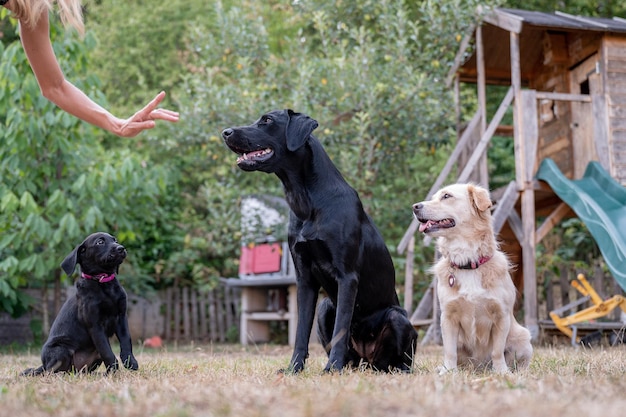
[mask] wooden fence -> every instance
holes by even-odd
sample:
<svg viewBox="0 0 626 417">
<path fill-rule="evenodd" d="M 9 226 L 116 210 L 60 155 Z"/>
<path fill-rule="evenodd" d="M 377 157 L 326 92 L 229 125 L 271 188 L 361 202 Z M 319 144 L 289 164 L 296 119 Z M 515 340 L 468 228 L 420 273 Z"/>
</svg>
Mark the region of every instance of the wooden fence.
<svg viewBox="0 0 626 417">
<path fill-rule="evenodd" d="M 240 289 L 234 288 L 221 285 L 212 290 L 202 292 L 192 288 L 170 288 L 158 294 L 163 305 L 161 309 L 164 317 L 164 324 L 163 335 L 166 340 L 173 341 L 202 341 L 225 342 L 238 340 L 240 297 Z"/>
<path fill-rule="evenodd" d="M 170 342 L 237 342 L 239 339 L 241 292 L 239 288 L 221 285 L 209 291 L 201 291 L 189 288 L 170 288 L 149 296 L 144 296 L 128 293 L 128 314 L 129 326 L 134 343 L 141 343 L 151 336 L 159 336 Z M 42 326 L 44 312 L 48 311 L 50 315 L 48 322 L 52 323 L 56 316 L 54 300 L 47 298 L 48 310 L 42 309 L 41 306 L 44 302 L 41 290 L 28 290 L 29 294 L 35 299 L 34 306 L 28 313 L 18 319 L 13 318 L 6 314 L 0 314 L 0 345 L 15 343 L 32 343 L 38 338 L 45 340 L 45 335 L 39 333 L 35 335 L 32 330 L 32 323 L 40 323 L 34 328 Z M 74 287 L 70 286 L 61 291 L 61 304 L 65 301 L 66 297 L 74 292 Z"/>
</svg>

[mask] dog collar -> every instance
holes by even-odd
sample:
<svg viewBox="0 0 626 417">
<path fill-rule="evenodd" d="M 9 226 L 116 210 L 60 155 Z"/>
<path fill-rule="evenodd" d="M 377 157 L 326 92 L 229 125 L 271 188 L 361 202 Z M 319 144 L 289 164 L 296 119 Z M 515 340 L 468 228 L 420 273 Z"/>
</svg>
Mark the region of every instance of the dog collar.
<svg viewBox="0 0 626 417">
<path fill-rule="evenodd" d="M 98 282 L 103 283 L 109 282 L 116 278 L 115 274 L 106 274 L 106 273 L 95 275 L 94 276 L 83 273 L 81 273 L 81 277 L 85 279 L 97 280 Z"/>
<path fill-rule="evenodd" d="M 481 256 L 477 262 L 473 261 L 463 265 L 458 265 L 452 262 L 451 261 L 451 265 L 453 268 L 460 269 L 476 269 L 487 262 L 491 259 L 491 256 Z"/>
<path fill-rule="evenodd" d="M 492 256 L 483 256 L 476 262 L 473 261 L 463 265 L 458 265 L 452 262 L 450 264 L 451 267 L 450 274 L 448 278 L 448 283 L 451 288 L 455 285 L 456 278 L 454 274 L 454 269 L 464 269 L 468 270 L 472 269 L 476 269 L 490 260 Z"/>
</svg>

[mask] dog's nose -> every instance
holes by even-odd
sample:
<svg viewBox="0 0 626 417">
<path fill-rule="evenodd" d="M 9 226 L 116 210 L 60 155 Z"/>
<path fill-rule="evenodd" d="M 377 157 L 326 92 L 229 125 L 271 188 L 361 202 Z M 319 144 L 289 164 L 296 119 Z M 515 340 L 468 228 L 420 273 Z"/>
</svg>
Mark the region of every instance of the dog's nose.
<svg viewBox="0 0 626 417">
<path fill-rule="evenodd" d="M 421 203 L 415 203 L 414 205 L 413 203 L 412 209 L 413 207 L 413 211 L 421 210 L 423 208 L 423 204 Z"/>
<path fill-rule="evenodd" d="M 227 128 L 222 131 L 222 137 L 225 139 L 231 136 L 233 133 L 234 132 L 232 128 Z"/>
<path fill-rule="evenodd" d="M 121 253 L 124 252 L 126 251 L 124 250 L 126 250 L 124 246 L 120 245 L 118 245 L 116 249 L 117 251 Z"/>
</svg>

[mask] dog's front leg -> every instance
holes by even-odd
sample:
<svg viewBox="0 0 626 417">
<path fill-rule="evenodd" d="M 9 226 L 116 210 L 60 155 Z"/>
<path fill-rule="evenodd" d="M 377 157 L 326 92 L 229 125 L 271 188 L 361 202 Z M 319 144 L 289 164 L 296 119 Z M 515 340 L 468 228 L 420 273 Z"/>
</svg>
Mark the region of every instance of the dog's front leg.
<svg viewBox="0 0 626 417">
<path fill-rule="evenodd" d="M 344 275 L 337 278 L 338 287 L 337 298 L 337 309 L 334 329 L 331 344 L 329 359 L 324 371 L 329 372 L 336 370 L 342 370 L 347 363 L 351 326 L 358 288 L 358 277 L 355 271 Z"/>
<path fill-rule="evenodd" d="M 116 335 L 119 341 L 120 345 L 120 356 L 123 364 L 127 369 L 136 370 L 139 368 L 138 363 L 133 354 L 132 349 L 132 342 L 129 330 L 128 325 L 126 314 L 121 314 L 118 320 L 116 331 Z"/>
<path fill-rule="evenodd" d="M 297 373 L 303 370 L 308 356 L 308 346 L 314 320 L 314 316 L 319 292 L 319 287 L 310 285 L 311 277 L 303 277 L 298 280 L 297 293 L 298 323 L 297 321 L 295 344 L 293 354 L 287 371 Z"/>
<path fill-rule="evenodd" d="M 446 316 L 446 311 L 442 311 L 441 316 L 441 326 L 444 357 L 444 361 L 443 366 L 438 368 L 438 373 L 442 375 L 457 368 L 458 358 L 458 341 L 459 329 L 460 323 L 454 322 L 452 317 Z"/>
<path fill-rule="evenodd" d="M 119 367 L 117 359 L 114 354 L 112 350 L 110 345 L 109 340 L 103 329 L 99 325 L 95 325 L 89 328 L 89 332 L 94 345 L 106 367 L 107 373 L 112 371 L 116 371 Z"/>
<path fill-rule="evenodd" d="M 491 357 L 493 370 L 498 373 L 508 373 L 509 369 L 505 357 L 506 342 L 510 330 L 511 324 L 508 316 L 501 311 L 500 306 L 495 303 L 493 307 L 489 304 L 491 314 L 494 319 L 493 326 L 491 330 L 492 344 L 492 348 Z"/>
</svg>

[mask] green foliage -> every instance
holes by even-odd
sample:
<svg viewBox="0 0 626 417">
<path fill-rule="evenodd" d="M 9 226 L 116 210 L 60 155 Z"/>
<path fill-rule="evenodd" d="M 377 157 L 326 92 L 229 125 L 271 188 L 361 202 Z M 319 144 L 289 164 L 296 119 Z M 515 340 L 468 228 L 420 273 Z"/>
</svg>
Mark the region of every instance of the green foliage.
<svg viewBox="0 0 626 417">
<path fill-rule="evenodd" d="M 167 286 L 175 282 L 205 286 L 215 285 L 215 277 L 235 275 L 241 235 L 239 205 L 242 196 L 262 193 L 282 196 L 279 181 L 273 176 L 243 173 L 234 166 L 234 155 L 223 146 L 219 133 L 227 126 L 247 124 L 268 110 L 287 107 L 310 114 L 321 124 L 316 133 L 351 184 L 359 191 L 367 208 L 392 248 L 399 240 L 411 220 L 410 205 L 424 195 L 446 158 L 445 151 L 454 137 L 451 89 L 443 82 L 463 35 L 473 20 L 477 1 L 467 1 L 414 3 L 398 1 L 331 2 L 323 1 L 284 2 L 227 1 L 211 3 L 178 0 L 146 9 L 143 4 L 104 0 L 89 6 L 89 18 L 100 42 L 95 62 L 114 109 L 142 103 L 151 92 L 183 83 L 171 90 L 181 114 L 181 122 L 137 140 L 137 151 L 169 169 L 173 181 L 160 204 L 164 214 L 159 235 L 146 243 L 158 257 L 155 270 L 156 286 Z M 150 254 L 146 253 L 145 264 L 149 264 Z M 110 51 L 119 51 L 112 60 Z"/>
<path fill-rule="evenodd" d="M 212 2 L 200 1 L 172 0 L 165 2 L 145 1 L 104 0 L 88 3 L 87 20 L 88 25 L 98 36 L 98 47 L 90 56 L 94 65 L 93 70 L 104 82 L 103 87 L 115 113 L 131 114 L 142 106 L 160 90 L 172 91 L 190 69 L 185 66 L 187 52 L 185 45 L 186 34 L 190 25 L 199 22 L 213 22 Z"/>
<path fill-rule="evenodd" d="M 82 41 L 52 25 L 55 50 L 66 76 L 101 104 L 106 96 L 113 114 L 131 114 L 162 88 L 170 95 L 165 107 L 176 107 L 181 113 L 181 121 L 174 125 L 162 124 L 130 142 L 111 137 L 80 122 L 52 106 L 41 94 L 6 18 L 1 21 L 0 106 L 0 299 L 5 310 L 14 311 L 23 304 L 16 289 L 25 285 L 42 285 L 52 278 L 60 260 L 85 234 L 101 228 L 116 233 L 132 254 L 123 267 L 135 279 L 125 283 L 134 291 L 178 284 L 213 287 L 218 276 L 235 276 L 241 236 L 239 205 L 242 197 L 251 194 L 283 195 L 278 180 L 271 175 L 245 173 L 235 168 L 235 157 L 222 143 L 220 132 L 226 127 L 250 123 L 267 110 L 288 108 L 307 113 L 320 122 L 316 133 L 348 181 L 356 188 L 393 252 L 411 219 L 410 204 L 424 198 L 450 152 L 455 139 L 452 89 L 443 83 L 463 37 L 476 19 L 475 7 L 502 4 L 501 0 L 344 1 L 313 0 L 260 2 L 248 0 L 173 0 L 166 2 L 95 0 L 86 3 L 88 33 Z M 490 171 L 496 183 L 508 183 L 513 173 L 511 140 L 496 138 L 490 150 Z M 566 8 L 555 2 L 505 3 L 510 7 L 554 9 L 583 14 L 588 3 L 600 16 L 623 7 L 608 1 L 595 5 L 581 0 Z M 426 269 L 432 260 L 431 248 L 416 248 L 417 269 Z M 471 92 L 463 91 L 464 117 L 472 114 L 476 101 Z M 396 259 L 399 283 L 403 282 L 403 259 Z M 497 106 L 501 90 L 487 100 Z"/>
<path fill-rule="evenodd" d="M 18 40 L 1 49 L 0 108 L 0 237 L 0 309 L 18 315 L 27 300 L 16 290 L 21 287 L 46 285 L 60 276 L 59 265 L 64 256 L 88 234 L 100 230 L 114 233 L 123 244 L 143 239 L 141 229 L 155 222 L 155 203 L 159 194 L 165 189 L 166 177 L 160 168 L 150 167 L 150 162 L 127 150 L 108 152 L 102 149 L 92 128 L 57 108 L 42 96 Z M 59 31 L 59 26 L 53 23 L 51 29 L 54 49 L 67 76 L 92 97 L 100 97 L 97 77 L 79 75 L 87 71 L 88 53 L 94 42 L 89 34 L 81 42 L 70 32 Z M 130 287 L 141 288 L 141 281 L 128 283 Z M 132 257 L 127 263 L 132 267 Z"/>
</svg>

